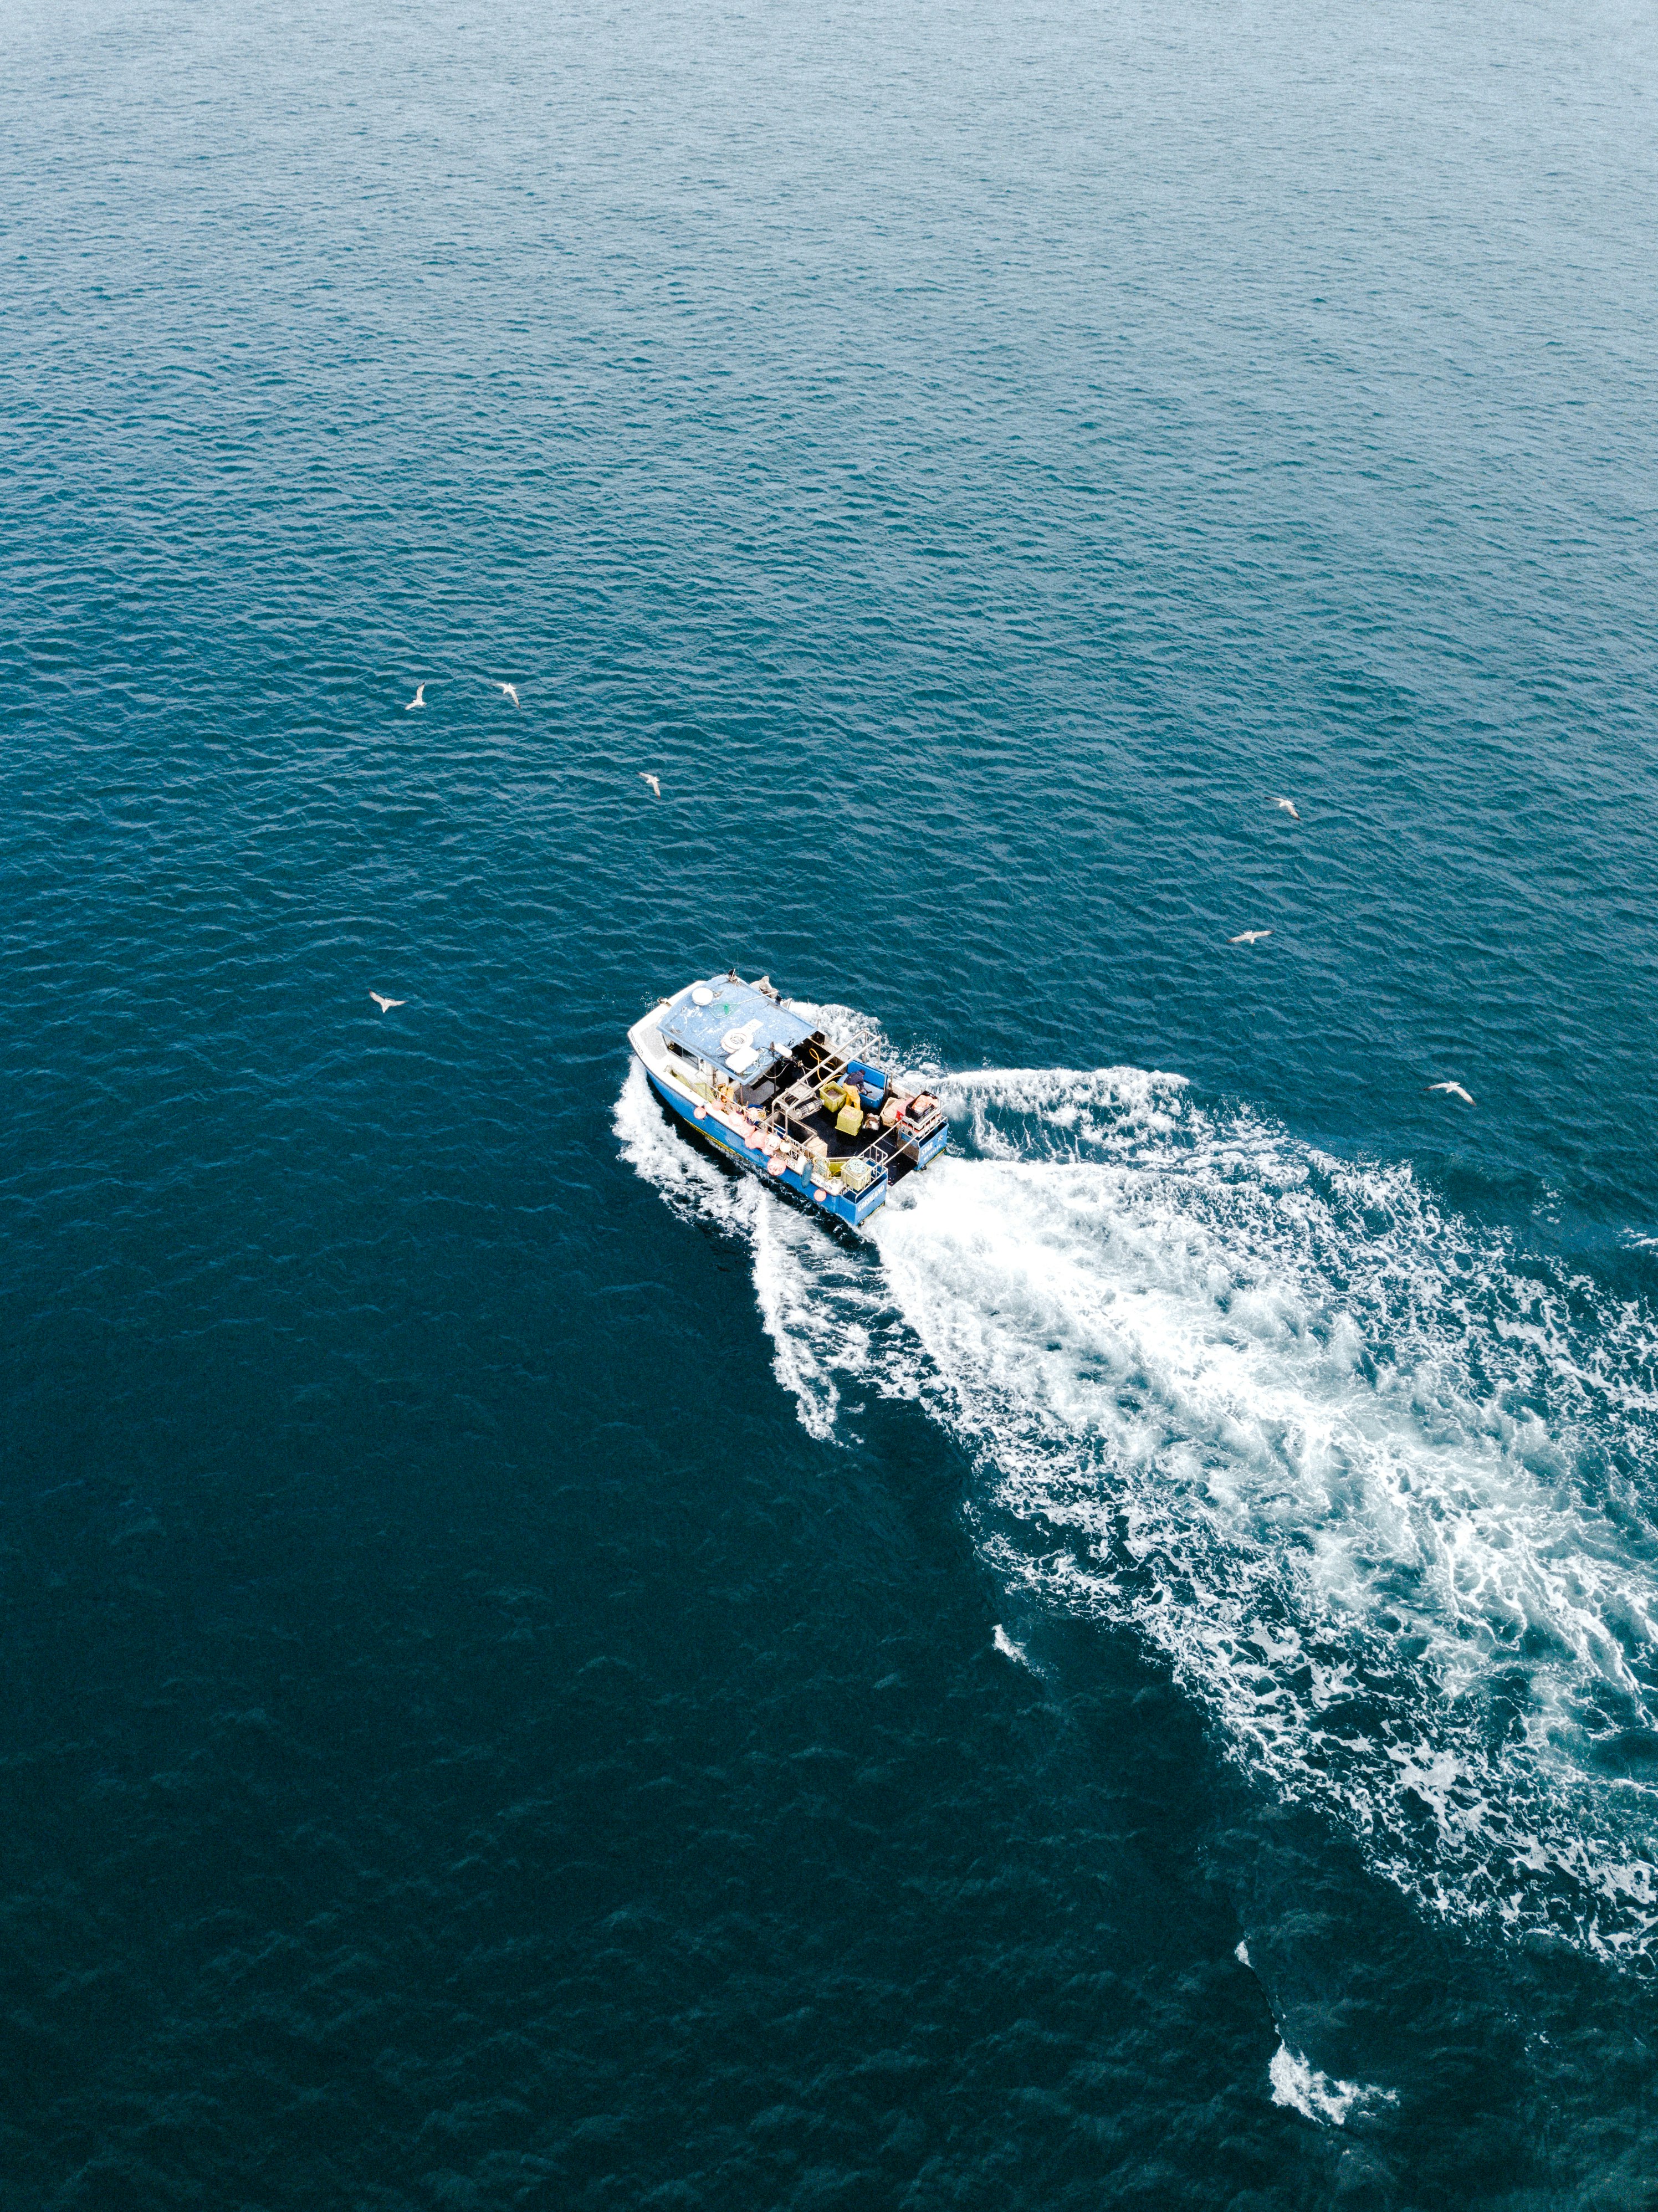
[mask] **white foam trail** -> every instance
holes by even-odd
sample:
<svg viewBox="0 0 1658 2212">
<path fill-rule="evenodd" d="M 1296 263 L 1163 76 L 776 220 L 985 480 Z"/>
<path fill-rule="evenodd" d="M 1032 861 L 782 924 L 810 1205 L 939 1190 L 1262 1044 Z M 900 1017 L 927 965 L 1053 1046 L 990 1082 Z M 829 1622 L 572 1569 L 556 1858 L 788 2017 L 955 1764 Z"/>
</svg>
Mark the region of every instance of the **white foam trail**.
<svg viewBox="0 0 1658 2212">
<path fill-rule="evenodd" d="M 695 1176 L 698 1209 L 748 1237 L 779 1373 L 815 1435 L 835 1431 L 841 1381 L 920 1397 L 967 1447 L 981 1473 L 969 1508 L 987 1556 L 1028 1600 L 1132 1623 L 1210 1712 L 1223 1747 L 1282 1796 L 1314 1798 L 1351 1830 L 1374 1865 L 1432 1911 L 1556 1934 L 1612 1957 L 1645 1956 L 1658 1925 L 1652 1850 L 1658 1809 L 1658 1540 L 1652 1522 L 1658 1346 L 1649 1315 L 1517 1259 L 1503 1242 L 1440 1212 L 1406 1170 L 1336 1161 L 1244 1115 L 1218 1121 L 1194 1109 L 1179 1077 L 1121 1069 L 928 1074 L 956 1121 L 961 1151 L 900 1188 L 859 1254 L 750 1180 L 735 1185 L 669 1131 L 636 1072 L 617 1116 L 630 1157 L 679 1205 Z M 816 1011 L 847 1043 L 891 1068 L 896 1056 L 872 1024 L 834 1007 Z M 654 1126 L 647 1137 L 625 1121 L 630 1096 Z"/>
<path fill-rule="evenodd" d="M 993 1631 L 993 1644 L 995 1650 L 1011 1661 L 1033 1672 L 1038 1671 L 1032 1664 L 1024 1647 L 1009 1637 L 1002 1625 L 997 1623 Z"/>
<path fill-rule="evenodd" d="M 1309 2062 L 1281 2041 L 1268 2066 L 1272 2103 L 1297 2111 L 1315 2122 L 1342 2127 L 1353 2109 L 1376 2103 L 1391 2104 L 1397 2102 L 1397 2094 L 1329 2077 L 1311 2067 Z"/>
<path fill-rule="evenodd" d="M 774 1345 L 774 1369 L 779 1382 L 793 1396 L 801 1423 L 814 1437 L 827 1439 L 835 1434 L 841 1402 L 837 1372 L 859 1373 L 868 1361 L 874 1286 L 857 1252 L 847 1253 L 811 1217 L 782 1204 L 754 1177 L 725 1170 L 675 1132 L 652 1092 L 641 1066 L 634 1062 L 616 1105 L 613 1120 L 624 1158 L 682 1214 L 711 1222 L 749 1245 L 759 1314 Z"/>
</svg>

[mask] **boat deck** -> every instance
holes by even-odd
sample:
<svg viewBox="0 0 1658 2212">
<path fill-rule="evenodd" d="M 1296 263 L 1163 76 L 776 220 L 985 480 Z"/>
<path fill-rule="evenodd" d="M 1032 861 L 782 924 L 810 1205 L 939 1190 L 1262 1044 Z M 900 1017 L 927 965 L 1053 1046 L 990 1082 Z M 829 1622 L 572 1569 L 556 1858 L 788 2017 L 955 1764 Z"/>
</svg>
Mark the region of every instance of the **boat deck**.
<svg viewBox="0 0 1658 2212">
<path fill-rule="evenodd" d="M 919 1129 L 913 1122 L 890 1128 L 882 1127 L 878 1115 L 866 1115 L 864 1128 L 855 1136 L 840 1131 L 835 1117 L 820 1104 L 817 1092 L 826 1081 L 845 1079 L 846 1060 L 823 1054 L 809 1070 L 798 1058 L 781 1071 L 785 1081 L 762 1110 L 767 1121 L 801 1143 L 817 1137 L 824 1141 L 830 1159 L 860 1158 L 875 1174 L 884 1173 L 896 1182 L 915 1165 L 909 1149 L 944 1118 L 937 1109 Z"/>
</svg>

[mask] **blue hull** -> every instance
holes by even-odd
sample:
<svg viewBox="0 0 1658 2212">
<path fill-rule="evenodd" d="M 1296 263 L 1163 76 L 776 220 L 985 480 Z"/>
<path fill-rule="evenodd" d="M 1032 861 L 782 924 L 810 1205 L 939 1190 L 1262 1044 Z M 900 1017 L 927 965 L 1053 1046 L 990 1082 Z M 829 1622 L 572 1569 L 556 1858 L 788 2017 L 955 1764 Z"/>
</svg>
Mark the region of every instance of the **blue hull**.
<svg viewBox="0 0 1658 2212">
<path fill-rule="evenodd" d="M 684 1127 L 714 1145 L 727 1157 L 773 1185 L 786 1188 L 819 1210 L 853 1227 L 859 1225 L 887 1200 L 890 1186 L 885 1173 L 878 1176 L 857 1198 L 829 1190 L 787 1168 L 776 1176 L 770 1171 L 764 1152 L 743 1141 L 711 1115 L 699 1121 L 687 1103 L 647 1068 L 647 1077 L 654 1093 Z M 922 1156 L 922 1164 L 940 1149 L 949 1138 L 946 1128 L 932 1139 Z"/>
</svg>

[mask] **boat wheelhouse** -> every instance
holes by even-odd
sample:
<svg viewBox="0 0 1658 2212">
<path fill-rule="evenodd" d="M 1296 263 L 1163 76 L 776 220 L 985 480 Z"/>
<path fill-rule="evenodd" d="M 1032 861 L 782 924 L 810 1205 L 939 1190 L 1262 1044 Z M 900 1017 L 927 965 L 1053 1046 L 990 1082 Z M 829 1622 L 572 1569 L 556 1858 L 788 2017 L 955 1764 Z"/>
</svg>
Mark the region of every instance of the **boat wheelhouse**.
<svg viewBox="0 0 1658 2212">
<path fill-rule="evenodd" d="M 892 1081 L 884 1069 L 840 1053 L 811 1017 L 781 999 L 767 977 L 746 983 L 734 975 L 688 984 L 633 1025 L 628 1038 L 657 1095 L 677 1118 L 738 1164 L 768 1177 L 841 1221 L 855 1226 L 875 1212 L 902 1176 L 925 1167 L 949 1143 L 950 1125 L 932 1095 Z"/>
</svg>

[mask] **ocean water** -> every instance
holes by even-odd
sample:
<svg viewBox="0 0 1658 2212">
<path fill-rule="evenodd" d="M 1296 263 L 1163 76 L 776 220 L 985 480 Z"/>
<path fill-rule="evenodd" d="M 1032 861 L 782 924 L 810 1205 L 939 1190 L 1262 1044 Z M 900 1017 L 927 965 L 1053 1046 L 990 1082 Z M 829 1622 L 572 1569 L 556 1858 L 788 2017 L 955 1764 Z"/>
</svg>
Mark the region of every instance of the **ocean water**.
<svg viewBox="0 0 1658 2212">
<path fill-rule="evenodd" d="M 939 6 L 203 7 L 15 0 L 0 44 L 0 852 L 5 1021 L 0 2202 L 21 2208 L 813 2208 L 1612 2212 L 1658 2205 L 1658 341 L 1654 7 Z M 957 1144 L 858 1238 L 839 1238 L 677 1137 L 628 1066 L 624 1030 L 661 991 L 735 964 L 946 1097 Z"/>
</svg>

